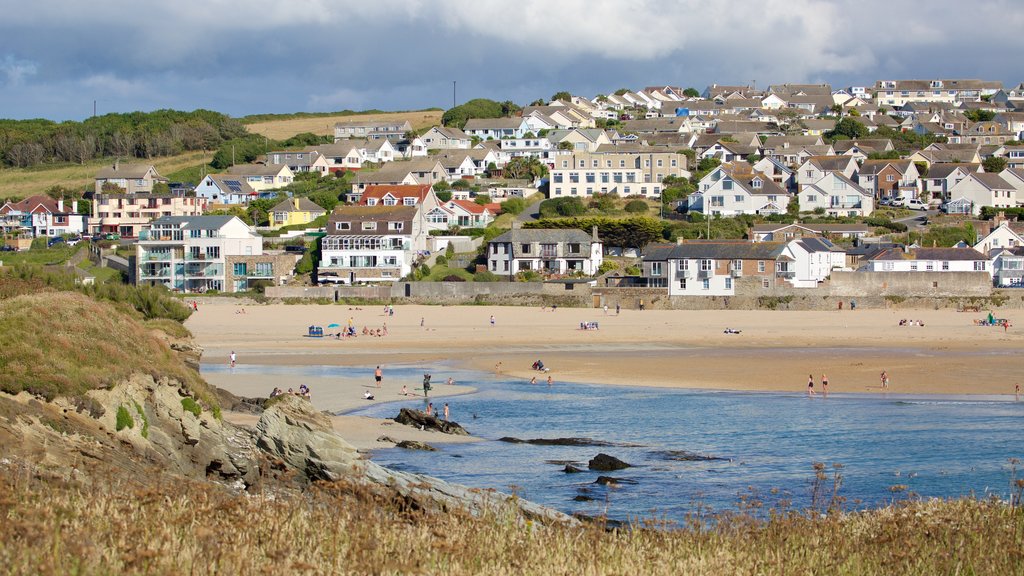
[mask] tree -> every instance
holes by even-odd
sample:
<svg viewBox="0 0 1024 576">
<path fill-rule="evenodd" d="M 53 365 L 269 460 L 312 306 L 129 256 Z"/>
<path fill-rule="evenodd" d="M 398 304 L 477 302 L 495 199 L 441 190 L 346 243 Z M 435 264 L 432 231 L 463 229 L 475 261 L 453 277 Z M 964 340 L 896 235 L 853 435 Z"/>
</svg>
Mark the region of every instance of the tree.
<svg viewBox="0 0 1024 576">
<path fill-rule="evenodd" d="M 683 95 L 690 98 L 697 98 L 701 96 L 699 91 L 692 87 L 688 87 L 683 91 Z"/>
<path fill-rule="evenodd" d="M 542 163 L 539 159 L 532 157 L 516 157 L 509 161 L 504 168 L 504 177 L 511 179 L 517 179 L 536 180 L 544 177 L 547 173 L 547 166 Z"/>
<path fill-rule="evenodd" d="M 1007 159 L 1003 157 L 997 157 L 993 156 L 986 159 L 981 163 L 985 171 L 991 173 L 1000 173 L 1007 167 Z"/>
<path fill-rule="evenodd" d="M 508 198 L 501 205 L 501 212 L 516 215 L 520 214 L 526 207 L 526 203 L 524 199 L 520 198 Z"/>
<path fill-rule="evenodd" d="M 470 118 L 500 118 L 506 116 L 506 110 L 509 106 L 510 102 L 500 103 L 492 100 L 484 99 L 474 99 L 446 111 L 442 117 L 442 123 L 446 126 L 454 126 L 462 129 Z"/>
<path fill-rule="evenodd" d="M 155 195 L 170 195 L 170 188 L 167 182 L 158 182 L 153 183 L 152 193 Z"/>
<path fill-rule="evenodd" d="M 825 133 L 825 139 L 833 140 L 838 136 L 844 136 L 851 139 L 862 138 L 866 137 L 869 133 L 867 127 L 860 122 L 850 117 L 847 117 L 840 120 L 836 125 L 833 130 Z"/>
<path fill-rule="evenodd" d="M 551 101 L 563 100 L 566 101 L 572 101 L 572 96 L 570 92 L 564 91 L 560 91 L 551 96 Z"/>
<path fill-rule="evenodd" d="M 101 193 L 108 194 L 118 194 L 125 193 L 125 189 L 114 183 L 109 181 L 102 183 L 101 189 Z"/>
<path fill-rule="evenodd" d="M 995 116 L 995 112 L 988 110 L 970 109 L 963 112 L 965 117 L 974 122 L 992 121 Z"/>
<path fill-rule="evenodd" d="M 631 213 L 643 213 L 648 211 L 649 207 L 646 202 L 642 200 L 636 199 L 637 200 L 632 200 L 626 203 L 624 207 L 624 211 Z"/>
<path fill-rule="evenodd" d="M 620 96 L 624 95 L 625 94 L 630 91 L 626 88 L 620 88 L 614 92 L 615 95 Z"/>
</svg>

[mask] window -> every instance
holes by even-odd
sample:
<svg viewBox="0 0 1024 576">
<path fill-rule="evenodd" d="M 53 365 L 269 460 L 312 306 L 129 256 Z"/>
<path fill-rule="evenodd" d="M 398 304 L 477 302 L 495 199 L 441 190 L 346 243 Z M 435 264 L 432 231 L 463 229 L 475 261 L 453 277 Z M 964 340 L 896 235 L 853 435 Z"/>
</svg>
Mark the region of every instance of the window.
<svg viewBox="0 0 1024 576">
<path fill-rule="evenodd" d="M 712 207 L 720 207 L 724 206 L 724 196 L 713 196 L 710 198 Z"/>
<path fill-rule="evenodd" d="M 975 261 L 973 267 L 975 271 L 985 271 L 986 269 L 986 262 L 984 261 Z"/>
<path fill-rule="evenodd" d="M 733 182 L 727 179 L 722 182 L 722 186 L 723 190 L 732 190 L 733 188 Z"/>
<path fill-rule="evenodd" d="M 756 179 L 752 180 L 752 186 L 754 189 L 758 189 L 762 188 L 762 181 L 759 179 Z"/>
<path fill-rule="evenodd" d="M 408 206 L 415 206 L 417 202 L 417 198 L 413 197 L 405 197 L 407 198 L 403 198 L 403 205 Z"/>
<path fill-rule="evenodd" d="M 743 266 L 743 260 L 739 259 L 735 259 L 732 263 L 732 270 L 742 272 Z"/>
<path fill-rule="evenodd" d="M 394 231 L 400 231 L 403 229 L 404 223 L 399 221 L 400 222 L 390 222 L 389 225 L 389 230 Z"/>
<path fill-rule="evenodd" d="M 662 262 L 651 262 L 651 276 L 658 277 L 662 276 Z"/>
<path fill-rule="evenodd" d="M 522 245 L 521 243 L 521 252 L 524 254 L 530 254 L 531 252 L 531 244 L 527 243 L 523 243 Z"/>
<path fill-rule="evenodd" d="M 247 264 L 243 262 L 244 263 L 234 263 L 233 267 L 233 271 L 235 276 L 247 276 Z"/>
<path fill-rule="evenodd" d="M 708 259 L 700 259 L 700 271 L 710 271 L 714 270 L 714 260 Z"/>
<path fill-rule="evenodd" d="M 705 278 L 702 282 L 702 289 L 705 290 L 709 290 L 710 288 L 710 280 Z"/>
<path fill-rule="evenodd" d="M 680 271 L 684 271 L 688 270 L 688 260 L 683 259 L 678 261 L 678 270 Z"/>
<path fill-rule="evenodd" d="M 895 179 L 894 175 L 890 174 L 888 174 L 886 180 L 887 178 L 887 182 L 893 182 Z"/>
<path fill-rule="evenodd" d="M 725 289 L 730 290 L 732 289 L 732 278 L 730 277 L 726 277 L 725 280 Z"/>
<path fill-rule="evenodd" d="M 918 263 L 916 262 L 911 262 L 910 265 L 910 270 L 913 271 L 918 271 Z"/>
<path fill-rule="evenodd" d="M 807 197 L 808 202 L 811 203 L 815 203 L 817 200 L 816 195 L 812 194 L 809 194 Z"/>
<path fill-rule="evenodd" d="M 765 261 L 761 260 L 762 261 L 758 261 L 757 270 L 760 273 L 764 273 L 766 269 Z"/>
<path fill-rule="evenodd" d="M 361 227 L 363 231 L 375 231 L 377 228 L 377 222 L 370 221 L 368 222 L 363 222 Z"/>
<path fill-rule="evenodd" d="M 573 254 L 579 254 L 581 251 L 581 243 L 567 243 L 567 249 L 568 253 Z"/>
<path fill-rule="evenodd" d="M 763 278 L 762 281 L 762 287 L 766 289 L 771 287 L 770 286 L 770 280 L 767 278 Z"/>
<path fill-rule="evenodd" d="M 261 262 L 255 264 L 255 276 L 266 277 L 273 275 L 272 262 Z"/>
<path fill-rule="evenodd" d="M 687 282 L 685 278 L 679 280 L 679 285 L 680 289 L 685 290 L 687 289 Z"/>
<path fill-rule="evenodd" d="M 741 195 L 738 195 L 734 196 L 734 202 L 738 203 L 742 203 L 743 201 L 743 196 Z"/>
<path fill-rule="evenodd" d="M 208 246 L 206 249 L 206 255 L 208 258 L 217 259 L 220 257 L 220 246 Z"/>
<path fill-rule="evenodd" d="M 553 182 L 556 183 L 562 183 L 563 181 L 563 174 L 560 172 L 555 172 L 553 176 Z"/>
</svg>

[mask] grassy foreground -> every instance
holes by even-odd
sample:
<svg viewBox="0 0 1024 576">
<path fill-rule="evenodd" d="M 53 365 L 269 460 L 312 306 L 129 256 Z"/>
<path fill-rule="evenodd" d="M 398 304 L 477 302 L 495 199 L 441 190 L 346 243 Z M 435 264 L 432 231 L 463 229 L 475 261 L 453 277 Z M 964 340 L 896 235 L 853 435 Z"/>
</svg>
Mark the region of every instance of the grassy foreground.
<svg viewBox="0 0 1024 576">
<path fill-rule="evenodd" d="M 968 500 L 904 504 L 868 513 L 823 515 L 781 514 L 763 521 L 740 515 L 720 519 L 715 529 L 697 523 L 677 529 L 605 530 L 596 524 L 577 529 L 520 522 L 512 513 L 476 517 L 456 511 L 441 516 L 410 509 L 406 502 L 342 483 L 320 484 L 302 493 L 236 495 L 214 485 L 174 481 L 148 486 L 96 481 L 88 489 L 58 480 L 40 480 L 35 474 L 0 465 L 0 566 L 10 574 L 239 574 L 262 573 L 332 574 L 805 574 L 1024 574 L 1024 513 L 1003 503 Z"/>
</svg>

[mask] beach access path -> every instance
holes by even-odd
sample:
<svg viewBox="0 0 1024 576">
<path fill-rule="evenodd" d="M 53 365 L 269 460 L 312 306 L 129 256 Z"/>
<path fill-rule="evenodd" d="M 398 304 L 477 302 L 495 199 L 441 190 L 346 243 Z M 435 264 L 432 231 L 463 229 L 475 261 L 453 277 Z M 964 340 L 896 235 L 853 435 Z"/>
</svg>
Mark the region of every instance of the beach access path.
<svg viewBox="0 0 1024 576">
<path fill-rule="evenodd" d="M 529 368 L 534 360 L 543 359 L 555 381 L 690 388 L 804 392 L 809 373 L 818 381 L 827 373 L 832 393 L 881 393 L 879 374 L 888 372 L 891 393 L 924 394 L 1012 394 L 1016 381 L 1024 386 L 1023 319 L 1014 317 L 1015 311 L 1000 311 L 995 315 L 1011 319 L 1012 328 L 975 326 L 973 320 L 988 313 L 963 313 L 952 310 L 710 311 L 623 310 L 619 315 L 599 309 L 474 306 L 395 306 L 395 316 L 384 316 L 383 306 L 311 305 L 257 305 L 244 308 L 227 299 L 222 303 L 204 305 L 185 323 L 205 350 L 204 362 L 226 361 L 231 350 L 238 352 L 239 364 L 367 366 L 397 364 L 410 365 L 454 361 L 467 368 L 500 373 L 502 377 L 527 379 L 539 374 Z M 304 337 L 309 325 L 346 324 L 350 317 L 358 332 L 387 324 L 389 336 L 346 339 Z M 267 382 L 258 395 L 265 395 L 274 386 L 298 386 L 302 381 L 287 384 Z M 579 330 L 581 322 L 599 322 L 600 330 Z M 903 318 L 922 321 L 923 326 L 898 326 Z M 724 334 L 726 328 L 740 330 L 740 334 Z"/>
</svg>

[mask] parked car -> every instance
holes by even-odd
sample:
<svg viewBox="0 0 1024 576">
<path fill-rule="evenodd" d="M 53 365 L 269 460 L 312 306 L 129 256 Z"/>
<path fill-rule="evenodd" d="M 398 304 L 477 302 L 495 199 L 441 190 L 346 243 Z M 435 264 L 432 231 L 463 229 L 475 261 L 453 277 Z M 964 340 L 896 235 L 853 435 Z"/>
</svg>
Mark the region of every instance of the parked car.
<svg viewBox="0 0 1024 576">
<path fill-rule="evenodd" d="M 929 205 L 917 198 L 910 198 L 905 201 L 905 206 L 910 209 L 917 210 L 927 210 Z"/>
<path fill-rule="evenodd" d="M 70 237 L 65 240 L 66 243 L 70 246 L 74 246 L 78 244 L 82 239 L 81 237 L 76 236 L 74 237 Z"/>
<path fill-rule="evenodd" d="M 64 238 L 60 237 L 56 237 L 49 239 L 47 243 L 48 247 L 52 247 L 59 244 L 64 244 L 65 242 Z"/>
<path fill-rule="evenodd" d="M 882 196 L 879 202 L 880 207 L 881 206 L 891 206 L 893 201 L 892 197 L 886 196 Z"/>
<path fill-rule="evenodd" d="M 107 233 L 103 235 L 103 239 L 108 240 L 118 240 L 122 237 L 119 234 L 115 233 Z"/>
<path fill-rule="evenodd" d="M 890 205 L 894 207 L 903 207 L 906 205 L 906 201 L 902 198 L 893 198 Z"/>
<path fill-rule="evenodd" d="M 9 251 L 16 251 L 16 248 L 12 246 L 6 244 L 2 244 L 1 246 L 0 244 L 0 251 L 6 252 Z"/>
<path fill-rule="evenodd" d="M 304 253 L 308 250 L 306 246 L 294 245 L 288 245 L 284 247 L 286 252 L 299 253 Z"/>
</svg>

